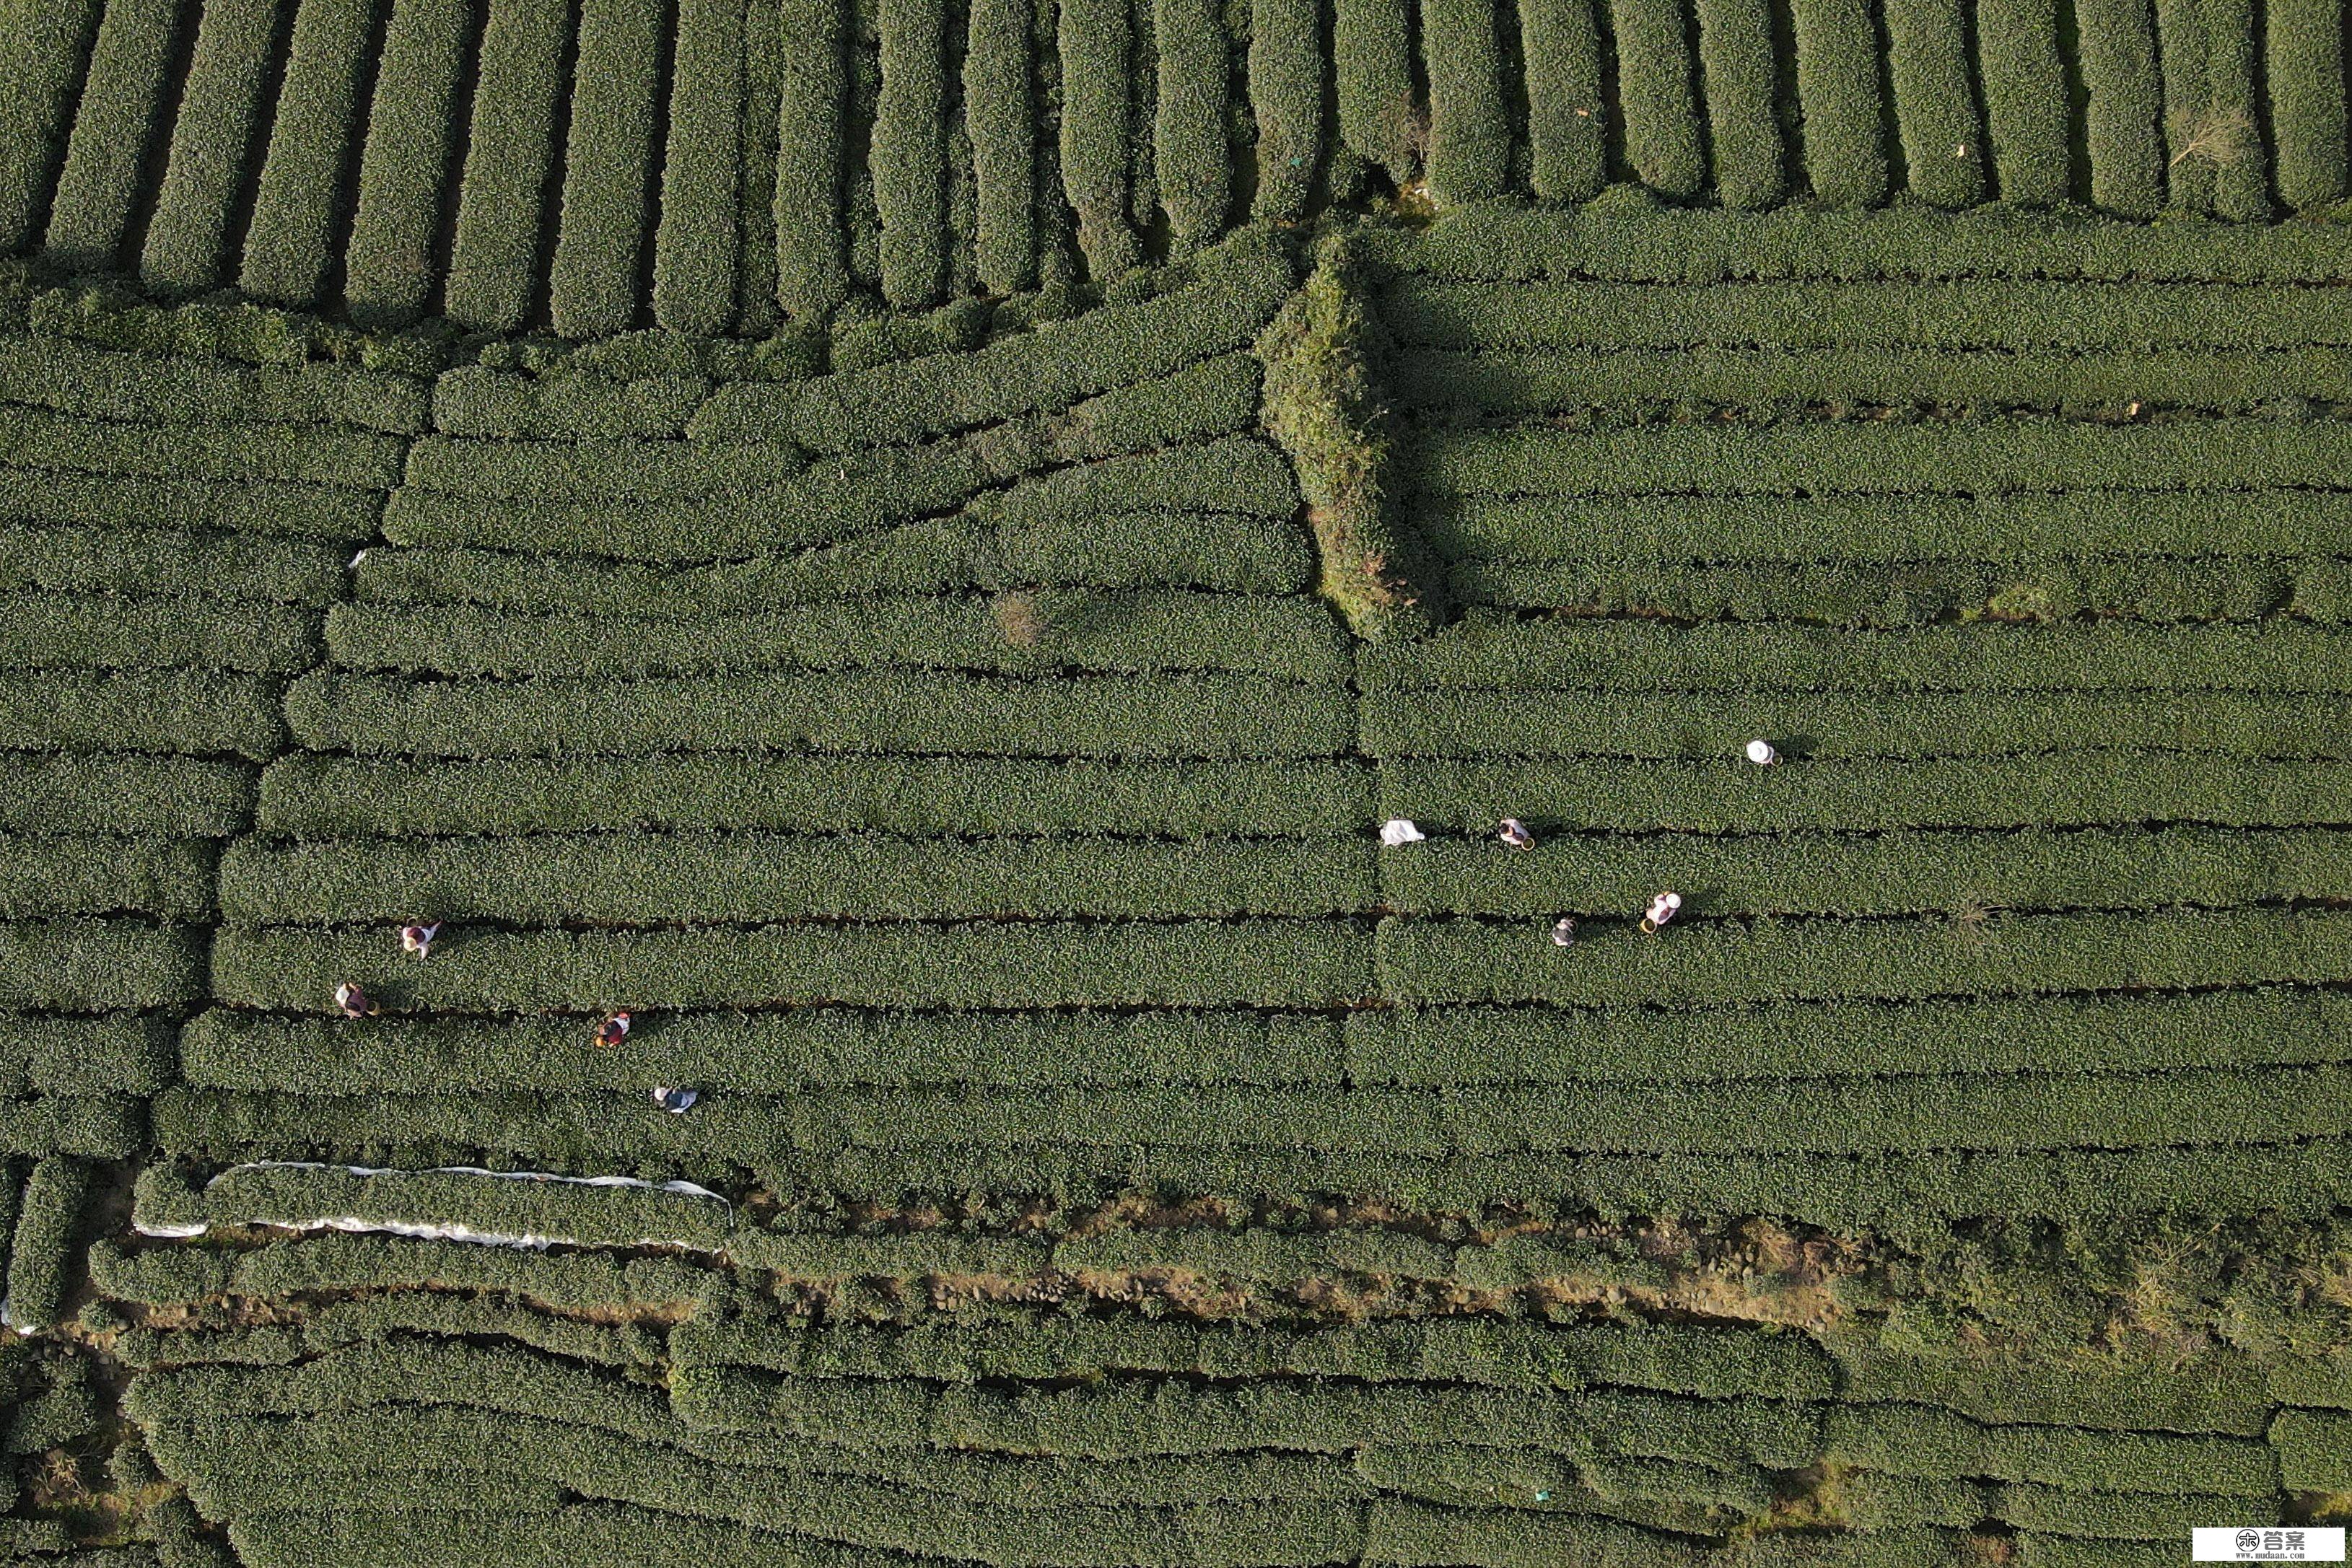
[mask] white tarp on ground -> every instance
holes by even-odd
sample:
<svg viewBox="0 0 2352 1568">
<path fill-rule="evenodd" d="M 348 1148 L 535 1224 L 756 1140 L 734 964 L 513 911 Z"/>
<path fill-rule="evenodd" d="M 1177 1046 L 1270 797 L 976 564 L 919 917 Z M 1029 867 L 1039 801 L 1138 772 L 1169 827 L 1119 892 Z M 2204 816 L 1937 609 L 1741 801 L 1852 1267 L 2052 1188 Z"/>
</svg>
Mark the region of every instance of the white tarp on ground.
<svg viewBox="0 0 2352 1568">
<path fill-rule="evenodd" d="M 362 1177 L 392 1176 L 442 1175 L 658 1191 L 714 1200 L 732 1209 L 724 1197 L 698 1185 L 680 1180 L 657 1183 L 622 1176 L 579 1176 L 541 1172 L 499 1172 L 478 1167 L 448 1166 L 415 1171 L 308 1162 L 264 1161 L 236 1165 L 215 1175 L 206 1184 L 206 1191 L 237 1172 L 272 1169 L 338 1171 Z M 562 1236 L 482 1231 L 460 1223 L 388 1220 L 342 1215 L 292 1218 L 250 1217 L 233 1222 L 308 1231 L 329 1229 L 356 1233 L 379 1233 L 488 1245 L 542 1249 L 551 1245 L 611 1246 Z M 210 1222 L 158 1224 L 133 1219 L 136 1233 L 160 1239 L 192 1239 L 208 1233 Z M 692 1243 L 671 1239 L 643 1238 L 631 1244 L 706 1249 Z"/>
</svg>

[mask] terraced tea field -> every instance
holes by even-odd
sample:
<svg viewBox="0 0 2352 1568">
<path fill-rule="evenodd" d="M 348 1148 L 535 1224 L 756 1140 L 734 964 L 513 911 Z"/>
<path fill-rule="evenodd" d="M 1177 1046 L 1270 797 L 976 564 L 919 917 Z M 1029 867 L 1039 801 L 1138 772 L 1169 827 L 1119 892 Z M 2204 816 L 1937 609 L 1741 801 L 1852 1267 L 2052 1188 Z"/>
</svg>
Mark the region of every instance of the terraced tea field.
<svg viewBox="0 0 2352 1568">
<path fill-rule="evenodd" d="M 1262 1 L 0 0 L 0 1548 L 51 1568 L 2134 1568 L 2183 1561 L 2193 1526 L 2318 1533 L 2352 1510 L 2352 195 L 2342 16 L 2303 1 Z"/>
</svg>

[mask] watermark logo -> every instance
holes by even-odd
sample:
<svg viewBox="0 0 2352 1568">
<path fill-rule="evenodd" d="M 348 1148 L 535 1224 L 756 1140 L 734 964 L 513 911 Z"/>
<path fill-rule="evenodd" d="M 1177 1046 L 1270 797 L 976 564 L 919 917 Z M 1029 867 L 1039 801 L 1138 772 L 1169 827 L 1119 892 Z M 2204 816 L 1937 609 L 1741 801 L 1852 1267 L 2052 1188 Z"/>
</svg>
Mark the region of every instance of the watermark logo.
<svg viewBox="0 0 2352 1568">
<path fill-rule="evenodd" d="M 2193 1531 L 2192 1560 L 2200 1563 L 2341 1563 L 2346 1561 L 2346 1530 L 2341 1527 L 2291 1526 L 2200 1527 Z"/>
</svg>

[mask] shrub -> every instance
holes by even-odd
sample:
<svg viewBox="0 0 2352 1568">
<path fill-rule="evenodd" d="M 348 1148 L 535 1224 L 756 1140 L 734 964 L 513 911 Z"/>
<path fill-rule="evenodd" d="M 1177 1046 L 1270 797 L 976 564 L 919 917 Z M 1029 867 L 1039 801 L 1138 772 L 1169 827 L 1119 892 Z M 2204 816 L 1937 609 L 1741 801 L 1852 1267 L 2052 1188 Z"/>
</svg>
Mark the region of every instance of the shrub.
<svg viewBox="0 0 2352 1568">
<path fill-rule="evenodd" d="M 2326 991 L 2275 989 L 2170 995 L 1949 998 L 1904 1004 L 1848 1000 L 1650 1012 L 1624 1009 L 1409 1008 L 1349 1016 L 1344 1029 L 1347 1079 L 1357 1085 L 1577 1084 L 1591 1082 L 1674 1083 L 1762 1078 L 1823 1080 L 1854 1073 L 1981 1074 L 2048 1087 L 2069 1074 L 2163 1074 L 2189 1070 L 2327 1063 L 2336 1060 L 2347 1008 Z M 1955 1400 L 1992 1400 L 2000 1391 L 1982 1367 L 1958 1370 L 1931 1396 L 1927 1371 L 1907 1365 L 1890 1370 L 1885 1386 L 1849 1370 L 1849 1397 L 1896 1397 L 1963 1408 L 1988 1418 L 2122 1427 L 2170 1425 L 2136 1409 L 2127 1420 L 2105 1418 L 2082 1397 L 2062 1410 L 2032 1403 L 2012 1416 Z M 2055 1370 L 2036 1366 L 2029 1396 L 2053 1402 L 2072 1387 Z M 223 1070 L 204 1068 L 196 1026 L 190 1026 L 190 1080 L 202 1083 Z M 284 1057 L 256 1041 L 256 1077 Z M 332 1072 L 333 1057 L 326 1068 L 295 1072 L 291 1084 Z"/>
<path fill-rule="evenodd" d="M 308 1010 L 327 1009 L 339 979 L 355 977 L 391 1011 L 528 1012 L 553 1009 L 719 1007 L 839 1000 L 869 1007 L 1019 1008 L 1090 1006 L 1328 1006 L 1360 1000 L 1370 984 L 1362 936 L 1345 922 L 1253 919 L 1111 925 L 1047 922 L 961 925 L 772 926 L 705 931 L 483 934 L 423 967 L 403 959 L 382 935 L 302 930 L 224 931 L 215 944 L 215 993 L 232 1004 Z M 125 1006 L 94 986 L 74 989 L 72 1005 Z M 64 993 L 53 983 L 22 994 L 36 1004 Z M 31 943 L 46 956 L 56 936 Z"/>
<path fill-rule="evenodd" d="M 1034 207 L 1037 180 L 1031 84 L 1033 70 L 1033 8 L 1023 0 L 976 0 L 970 16 L 962 81 L 965 120 L 971 141 L 976 195 L 975 267 L 978 281 L 999 295 L 1024 292 L 1035 283 L 1037 244 Z"/>
<path fill-rule="evenodd" d="M 292 26 L 287 63 L 245 246 L 239 287 L 253 297 L 289 306 L 315 306 L 331 264 L 350 151 L 357 131 L 357 98 L 362 68 L 375 42 L 373 0 L 299 4 Z"/>
<path fill-rule="evenodd" d="M 1158 73 L 1153 147 L 1157 184 L 1172 232 L 1179 239 L 1198 244 L 1213 238 L 1225 225 L 1231 172 L 1228 140 L 1228 44 L 1216 8 L 1207 0 L 1153 0 Z"/>
<path fill-rule="evenodd" d="M 623 676 L 817 665 L 878 668 L 908 664 L 980 671 L 1226 669 L 1306 681 L 1343 683 L 1351 672 L 1344 640 L 1322 608 L 1305 599 L 1244 598 L 1185 591 L 1118 594 L 877 599 L 818 601 L 781 613 L 615 622 L 609 615 L 514 614 L 455 607 L 338 606 L 330 612 L 330 644 L 346 667 L 500 675 Z"/>
<path fill-rule="evenodd" d="M 1683 0 L 1609 0 L 1617 50 L 1617 68 L 1626 157 L 1640 181 L 1667 196 L 1686 197 L 1696 194 L 1706 180 L 1699 139 L 1693 62 Z"/>
<path fill-rule="evenodd" d="M 729 330 L 737 319 L 737 270 L 740 250 L 738 187 L 744 63 L 743 0 L 684 0 L 677 12 L 670 92 L 668 131 L 659 189 L 653 307 L 656 321 L 670 331 L 710 338 Z"/>
<path fill-rule="evenodd" d="M 420 315 L 437 283 L 435 251 L 450 174 L 450 141 L 473 26 L 471 0 L 392 0 L 361 162 L 356 208 L 345 256 L 344 296 L 355 321 L 382 328 L 404 324 Z"/>
<path fill-rule="evenodd" d="M 251 817 L 249 772 L 241 765 L 178 757 L 82 757 L 0 752 L 0 824 L 16 831 L 152 833 L 226 838 L 244 830 Z"/>
<path fill-rule="evenodd" d="M 145 286 L 162 294 L 194 293 L 222 282 L 229 224 L 252 151 L 280 0 L 205 0 L 172 135 L 169 162 L 146 236 L 139 272 Z M 93 13 L 92 0 L 58 11 L 60 19 Z M 9 231 L 0 226 L 0 242 L 9 241 Z"/>
<path fill-rule="evenodd" d="M 0 747 L 36 751 L 138 751 L 239 755 L 258 760 L 277 753 L 286 736 L 279 709 L 280 682 L 268 677 L 222 675 L 196 668 L 93 675 L 77 672 L 21 674 L 0 672 Z"/>
<path fill-rule="evenodd" d="M 1391 181 L 1402 187 L 1411 178 L 1415 159 L 1415 120 L 1409 31 L 1403 0 L 1334 0 L 1332 50 L 1339 131 L 1345 147 L 1387 171 Z"/>
<path fill-rule="evenodd" d="M 1314 0 L 1255 0 L 1248 57 L 1249 100 L 1256 129 L 1257 181 L 1251 215 L 1257 220 L 1280 224 L 1299 222 L 1305 215 L 1321 157 L 1324 61 L 1319 5 Z"/>
<path fill-rule="evenodd" d="M 564 47 L 571 23 L 566 0 L 490 0 L 479 47 L 478 72 L 444 301 L 450 319 L 476 331 L 513 331 L 528 319 L 538 287 L 541 209 L 554 156 L 553 137 Z"/>
<path fill-rule="evenodd" d="M 1365 847 L 1338 840 L 1172 843 L 1009 840 L 772 839 L 733 833 L 669 837 L 658 842 L 600 836 L 408 844 L 321 842 L 269 851 L 240 842 L 223 867 L 223 897 L 229 919 L 254 922 L 396 922 L 427 911 L 436 919 L 520 925 L 734 923 L 785 919 L 1165 918 L 1254 915 L 1346 915 L 1373 901 L 1375 876 Z M 1948 882 L 1933 909 L 1952 903 Z M 1824 883 L 1846 868 L 1832 862 Z M 1899 893 L 1881 901 L 1903 906 Z"/>
<path fill-rule="evenodd" d="M 779 1012 L 641 1014 L 628 1040 L 612 1051 L 579 1051 L 580 1023 L 569 1019 L 382 1018 L 365 1021 L 366 1050 L 352 1049 L 355 1027 L 339 1019 L 262 1017 L 217 1009 L 201 1014 L 182 1031 L 177 1069 L 190 1086 L 300 1094 L 635 1091 L 652 1071 L 712 1088 L 768 1094 L 838 1090 L 847 1085 L 961 1084 L 1006 1086 L 1202 1084 L 1339 1085 L 1346 1064 L 1335 1019 L 1237 1010 L 997 1015 L 866 1011 L 831 1008 Z M 170 1030 L 134 1019 L 16 1019 L 7 1038 L 32 1058 L 21 1071 L 46 1092 L 152 1092 L 171 1071 Z M 2315 1028 L 2339 1021 L 2343 1009 L 2315 1000 L 2304 1007 L 2180 1008 L 2195 1023 L 2278 1022 L 2306 1056 L 2325 1044 Z M 1365 1060 L 1396 1073 L 1402 1050 Z M 823 1237 L 795 1240 L 855 1246 L 873 1239 Z"/>
<path fill-rule="evenodd" d="M 198 839 L 0 836 L 0 918 L 129 912 L 187 918 L 204 917 L 214 908 L 212 845 Z"/>
<path fill-rule="evenodd" d="M 2066 200 L 2072 190 L 2072 177 L 2067 130 L 2069 104 L 2059 49 L 2054 0 L 1982 0 L 1976 16 L 1979 65 L 1998 197 L 2006 203 L 2042 207 Z"/>
<path fill-rule="evenodd" d="M 1422 14 L 1420 32 L 1429 104 L 1425 180 L 1429 195 L 1441 206 L 1452 206 L 1503 195 L 1509 172 L 1510 135 L 1500 74 L 1495 0 L 1428 0 Z"/>
<path fill-rule="evenodd" d="M 663 31 L 669 12 L 664 0 L 583 0 L 561 217 L 548 272 L 551 321 L 557 333 L 572 340 L 612 336 L 633 325 L 639 311 L 638 276 L 654 184 L 656 117 L 664 85 L 659 78 Z"/>
<path fill-rule="evenodd" d="M 847 47 L 840 0 L 782 0 L 780 114 L 773 209 L 778 304 L 794 320 L 824 320 L 845 296 L 847 284 L 842 177 L 844 155 L 843 120 L 848 110 Z"/>
<path fill-rule="evenodd" d="M 2165 185 L 2160 131 L 2164 110 L 2158 68 L 2156 31 L 2150 0 L 2084 0 L 2077 14 L 2080 68 L 2086 93 L 2084 141 L 2092 201 L 2105 209 L 2132 217 L 2153 217 L 2164 204 Z"/>
<path fill-rule="evenodd" d="M 890 670 L 603 682 L 561 680 L 468 684 L 318 673 L 299 678 L 287 692 L 286 711 L 301 742 L 317 748 L 428 756 L 611 755 L 677 748 L 1002 755 L 1202 758 L 1323 756 L 1347 749 L 1350 727 L 1343 692 L 1245 675 L 1202 673 L 1155 677 L 1086 676 L 1057 682 Z M 1908 714 L 1885 721 L 1898 734 Z M 1955 722 L 1942 709 L 1924 720 Z"/>
<path fill-rule="evenodd" d="M 113 0 L 100 25 L 48 216 L 42 253 L 62 267 L 79 273 L 115 270 L 133 218 L 149 149 L 165 116 L 179 7 L 173 0 Z M 40 18 L 44 26 L 71 26 L 76 8 L 68 4 Z M 36 84 L 52 65 L 46 60 L 17 79 Z M 37 47 L 41 28 L 27 27 L 17 37 Z M 21 179 L 12 166 L 0 174 L 0 184 Z M 5 206 L 21 198 L 0 198 Z"/>
<path fill-rule="evenodd" d="M 872 135 L 872 164 L 879 220 L 882 293 L 887 303 L 901 308 L 932 304 L 941 291 L 945 267 L 944 240 L 948 178 L 945 121 L 949 113 L 945 62 L 947 18 L 942 0 L 885 0 L 880 8 L 880 92 Z"/>
<path fill-rule="evenodd" d="M 75 93 L 94 31 L 100 27 L 100 0 L 63 0 L 16 10 L 0 34 L 0 253 L 19 254 L 35 241 L 58 167 L 65 158 Z"/>
<path fill-rule="evenodd" d="M 2239 222 L 2266 221 L 2272 214 L 2265 144 L 2259 129 L 2261 110 L 2257 98 L 2256 18 L 2252 0 L 2202 0 L 2202 15 L 2210 43 L 2206 83 L 2210 104 L 2207 120 L 2193 129 L 2188 141 L 2213 168 L 2213 210 L 2217 216 Z"/>
<path fill-rule="evenodd" d="M 1876 34 L 1868 0 L 1793 0 L 1792 12 L 1796 42 L 1796 82 L 1802 110 L 1804 156 L 1816 196 L 1829 206 L 1872 206 L 1886 199 L 1890 174 L 1881 126 L 1885 110 L 1880 89 Z"/>
<path fill-rule="evenodd" d="M 56 338 L 0 339 L 0 393 L 10 402 L 92 419 L 197 427 L 244 423 L 343 425 L 406 435 L 425 429 L 431 386 L 422 380 L 326 362 L 247 368 L 188 358 L 163 359 L 113 350 Z"/>
<path fill-rule="evenodd" d="M 1148 832 L 1187 837 L 1224 832 L 1299 837 L 1360 831 L 1370 820 L 1366 780 L 1357 768 L 1336 762 L 1221 760 L 1213 765 L 995 758 L 655 758 L 618 760 L 443 765 L 296 757 L 275 763 L 262 778 L 260 814 L 267 831 L 313 836 L 520 833 L 671 827 L 813 831 Z M 171 796 L 150 803 L 133 792 L 141 785 L 160 794 L 166 780 L 141 777 L 128 758 L 102 768 L 57 760 L 10 796 L 26 800 L 10 824 L 77 805 L 93 831 L 161 824 L 226 835 L 244 825 L 243 774 L 211 764 L 226 796 L 205 818 Z M 8 756 L 0 753 L 0 779 L 8 779 Z M 168 779 L 191 794 L 193 779 Z M 147 820 L 121 808 L 148 806 Z"/>
<path fill-rule="evenodd" d="M 1696 0 L 1699 59 L 1704 80 L 1717 192 L 1727 207 L 1759 210 L 1777 204 L 1785 193 L 1785 151 L 1777 102 L 1779 68 L 1770 11 L 1764 0 Z M 1546 0 L 1549 5 L 1565 3 L 1581 10 L 1591 0 Z M 1892 26 L 1896 5 L 1889 5 L 1888 18 Z"/>
<path fill-rule="evenodd" d="M 1128 71 L 1132 29 L 1128 0 L 1069 0 L 1057 10 L 1062 94 L 1059 152 L 1063 186 L 1078 222 L 1078 239 L 1091 279 L 1108 285 L 1135 267 L 1140 258 L 1139 243 L 1128 219 L 1129 176 Z"/>
<path fill-rule="evenodd" d="M 2339 45 L 2341 21 L 2312 0 L 2273 0 L 2266 8 L 2264 68 L 2276 160 L 2275 183 L 2283 204 L 2297 210 L 2324 207 L 2347 195 L 2347 114 L 2344 58 Z"/>
<path fill-rule="evenodd" d="M 1970 70 L 1967 17 L 1958 0 L 1888 0 L 1884 13 L 1888 39 L 1888 67 L 1909 192 L 1937 207 L 1956 208 L 1977 204 L 1984 197 L 1985 138 Z"/>
<path fill-rule="evenodd" d="M 66 1298 L 81 1270 L 75 1245 L 90 1182 L 89 1168 L 79 1160 L 49 1157 L 35 1165 L 26 1186 L 7 1261 L 7 1321 L 21 1333 L 49 1327 L 63 1316 Z"/>
</svg>

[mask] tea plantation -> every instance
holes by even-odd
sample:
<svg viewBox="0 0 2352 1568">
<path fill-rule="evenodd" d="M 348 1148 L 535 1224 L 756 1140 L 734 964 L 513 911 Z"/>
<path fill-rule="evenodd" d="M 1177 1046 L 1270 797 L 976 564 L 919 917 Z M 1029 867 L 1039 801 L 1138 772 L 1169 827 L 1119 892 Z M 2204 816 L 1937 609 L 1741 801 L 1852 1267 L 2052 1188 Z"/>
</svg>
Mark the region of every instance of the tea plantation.
<svg viewBox="0 0 2352 1568">
<path fill-rule="evenodd" d="M 2306 1532 L 2352 1521 L 2352 169 L 2340 6 L 2247 0 L 0 0 L 0 1559 L 62 1568 L 2137 1568 L 2183 1562 L 2193 1526 Z"/>
</svg>

